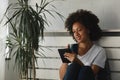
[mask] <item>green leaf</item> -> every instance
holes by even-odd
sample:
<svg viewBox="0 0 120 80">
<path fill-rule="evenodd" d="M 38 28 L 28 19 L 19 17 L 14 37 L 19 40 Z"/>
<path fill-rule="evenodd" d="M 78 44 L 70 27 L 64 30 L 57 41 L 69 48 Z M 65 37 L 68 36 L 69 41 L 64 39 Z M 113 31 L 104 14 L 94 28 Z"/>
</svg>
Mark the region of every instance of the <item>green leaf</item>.
<svg viewBox="0 0 120 80">
<path fill-rule="evenodd" d="M 21 11 L 21 8 L 19 11 L 15 11 L 11 18 L 9 18 L 7 22 L 6 21 L 5 25 L 15 18 Z M 7 16 L 6 15 L 6 17 L 7 17 Z"/>
</svg>

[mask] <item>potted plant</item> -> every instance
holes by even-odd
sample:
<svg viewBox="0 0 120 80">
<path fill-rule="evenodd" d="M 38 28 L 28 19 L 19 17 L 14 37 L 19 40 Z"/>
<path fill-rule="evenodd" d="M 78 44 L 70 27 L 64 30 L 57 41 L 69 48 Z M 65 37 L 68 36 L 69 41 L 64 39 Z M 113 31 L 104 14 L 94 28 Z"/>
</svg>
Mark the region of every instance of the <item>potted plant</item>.
<svg viewBox="0 0 120 80">
<path fill-rule="evenodd" d="M 12 60 L 13 56 L 15 59 L 15 68 L 19 71 L 19 75 L 20 74 L 22 78 L 24 74 L 26 80 L 28 80 L 28 68 L 31 67 L 33 74 L 33 80 L 35 80 L 36 76 L 35 64 L 37 61 L 37 56 L 41 54 L 38 53 L 39 44 L 39 41 L 44 39 L 44 30 L 46 25 L 49 26 L 49 22 L 47 20 L 46 13 L 54 17 L 54 14 L 56 14 L 61 18 L 63 18 L 64 17 L 55 10 L 50 10 L 45 7 L 52 5 L 51 6 L 54 8 L 56 7 L 50 3 L 54 1 L 54 0 L 49 2 L 45 0 L 41 0 L 41 2 L 39 6 L 36 2 L 35 8 L 34 8 L 30 5 L 29 4 L 29 0 L 18 0 L 18 2 L 13 4 L 10 4 L 7 9 L 5 15 L 7 19 L 7 22 L 4 24 L 10 24 L 9 26 L 11 30 L 10 34 L 7 39 L 7 43 L 6 43 L 9 48 L 9 53 Z M 10 11 L 11 9 L 13 13 L 12 16 L 9 17 L 7 13 Z"/>
</svg>

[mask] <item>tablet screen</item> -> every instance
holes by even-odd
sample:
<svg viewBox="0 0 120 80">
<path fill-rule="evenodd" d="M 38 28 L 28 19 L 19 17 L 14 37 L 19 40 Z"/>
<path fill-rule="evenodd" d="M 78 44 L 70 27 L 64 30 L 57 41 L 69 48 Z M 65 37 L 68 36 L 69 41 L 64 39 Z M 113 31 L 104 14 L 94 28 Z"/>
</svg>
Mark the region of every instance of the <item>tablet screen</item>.
<svg viewBox="0 0 120 80">
<path fill-rule="evenodd" d="M 71 52 L 71 50 L 69 49 L 58 49 L 58 51 L 63 63 L 70 63 L 70 61 L 64 57 L 65 52 Z"/>
</svg>

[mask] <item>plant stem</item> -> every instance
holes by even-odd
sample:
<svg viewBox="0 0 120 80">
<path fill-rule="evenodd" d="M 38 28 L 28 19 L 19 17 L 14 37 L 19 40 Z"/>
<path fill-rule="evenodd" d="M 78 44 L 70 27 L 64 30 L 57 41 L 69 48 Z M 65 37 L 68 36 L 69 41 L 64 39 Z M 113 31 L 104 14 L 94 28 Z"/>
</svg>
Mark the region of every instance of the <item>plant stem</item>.
<svg viewBox="0 0 120 80">
<path fill-rule="evenodd" d="M 35 64 L 35 58 L 34 53 L 34 49 L 32 49 L 33 57 L 32 55 L 33 59 L 33 80 L 35 80 L 36 76 Z"/>
</svg>

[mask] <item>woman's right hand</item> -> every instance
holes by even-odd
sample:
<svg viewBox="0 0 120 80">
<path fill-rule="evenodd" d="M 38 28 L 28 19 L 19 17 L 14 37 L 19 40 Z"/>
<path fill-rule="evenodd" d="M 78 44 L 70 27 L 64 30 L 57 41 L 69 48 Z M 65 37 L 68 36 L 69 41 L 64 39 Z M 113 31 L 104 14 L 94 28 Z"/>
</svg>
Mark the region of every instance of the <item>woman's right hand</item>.
<svg viewBox="0 0 120 80">
<path fill-rule="evenodd" d="M 67 51 L 64 55 L 64 57 L 68 59 L 69 61 L 73 62 L 76 57 L 76 54 L 72 52 L 73 53 L 67 53 Z"/>
</svg>

